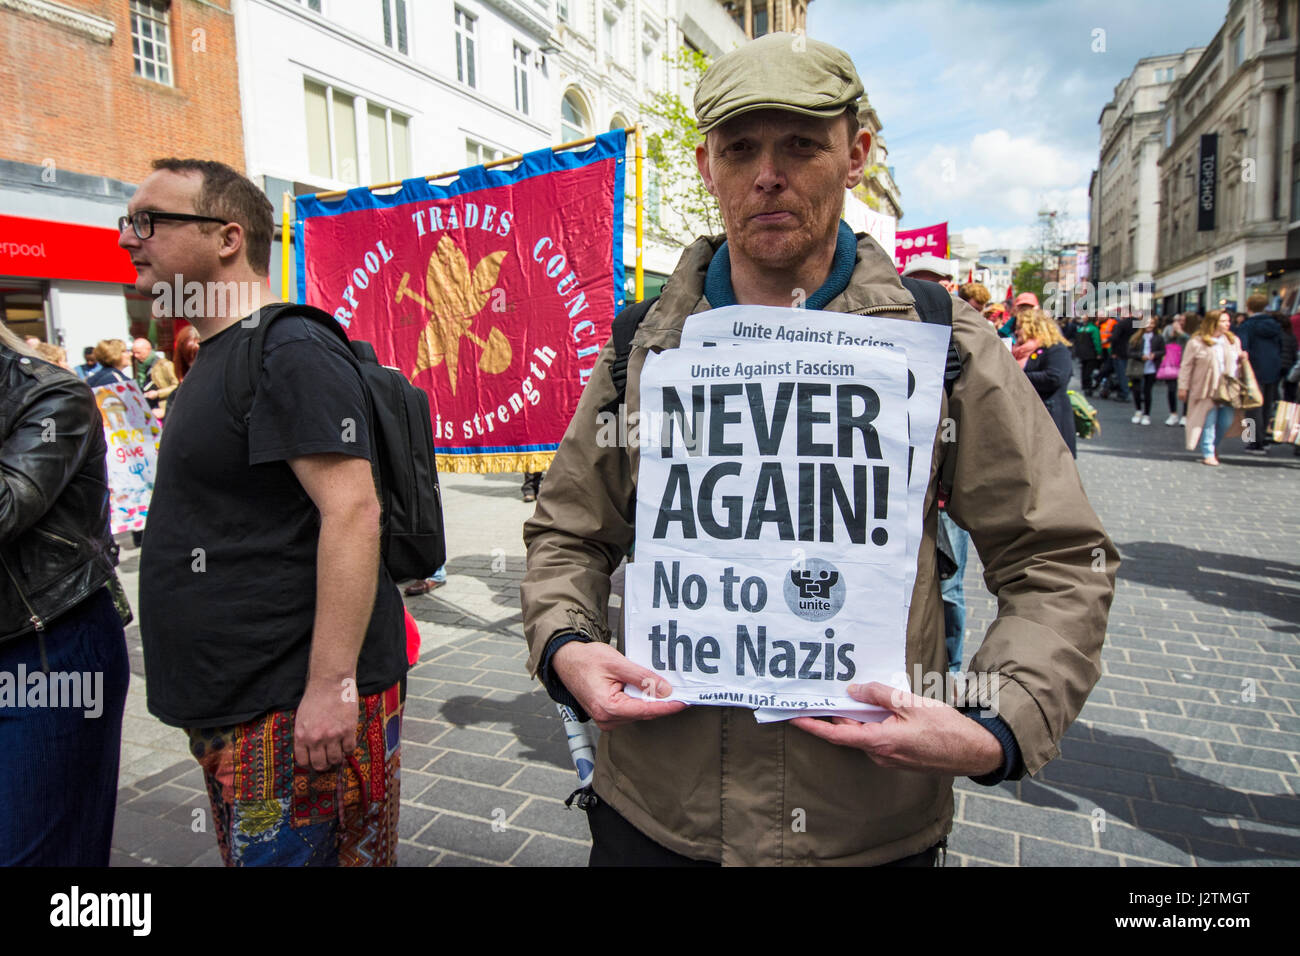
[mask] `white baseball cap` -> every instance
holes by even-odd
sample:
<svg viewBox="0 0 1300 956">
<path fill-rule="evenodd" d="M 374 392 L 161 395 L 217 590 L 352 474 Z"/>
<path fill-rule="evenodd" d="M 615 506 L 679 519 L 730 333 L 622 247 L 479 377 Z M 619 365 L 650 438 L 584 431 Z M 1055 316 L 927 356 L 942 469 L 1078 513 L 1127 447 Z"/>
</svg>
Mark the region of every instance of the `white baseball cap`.
<svg viewBox="0 0 1300 956">
<path fill-rule="evenodd" d="M 920 272 L 926 272 L 952 279 L 955 274 L 950 260 L 940 258 L 931 254 L 922 254 L 911 259 L 905 267 L 902 273 L 903 276 L 911 276 Z"/>
</svg>

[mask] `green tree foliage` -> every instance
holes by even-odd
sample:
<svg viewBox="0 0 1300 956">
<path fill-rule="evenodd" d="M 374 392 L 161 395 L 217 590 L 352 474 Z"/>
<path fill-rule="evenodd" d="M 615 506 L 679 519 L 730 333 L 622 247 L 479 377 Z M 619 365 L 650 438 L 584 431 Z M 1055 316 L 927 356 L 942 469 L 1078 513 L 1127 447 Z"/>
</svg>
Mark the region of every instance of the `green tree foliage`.
<svg viewBox="0 0 1300 956">
<path fill-rule="evenodd" d="M 695 158 L 695 147 L 704 140 L 695 121 L 693 105 L 672 91 L 657 91 L 640 107 L 647 122 L 647 167 L 647 181 L 646 217 L 648 228 L 658 240 L 682 246 L 699 234 L 718 234 L 724 231 L 720 209 L 700 178 Z M 682 47 L 672 56 L 665 56 L 671 71 L 679 71 L 690 94 L 711 62 L 702 52 Z M 659 185 L 658 202 L 652 201 L 650 180 L 656 172 Z"/>
<path fill-rule="evenodd" d="M 1042 259 L 1029 258 L 1022 261 L 1016 266 L 1012 279 L 1012 284 L 1016 293 L 1031 292 L 1042 299 L 1045 283 Z"/>
</svg>

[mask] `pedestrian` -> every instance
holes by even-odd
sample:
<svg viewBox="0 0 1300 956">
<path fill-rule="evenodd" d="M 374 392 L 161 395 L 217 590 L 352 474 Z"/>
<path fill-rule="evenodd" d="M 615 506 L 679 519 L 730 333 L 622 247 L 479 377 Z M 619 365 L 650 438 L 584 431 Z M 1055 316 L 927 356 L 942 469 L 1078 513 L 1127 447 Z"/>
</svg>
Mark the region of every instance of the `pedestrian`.
<svg viewBox="0 0 1300 956">
<path fill-rule="evenodd" d="M 1006 319 L 1007 311 L 1005 305 L 1000 302 L 990 302 L 983 311 L 983 315 L 988 322 L 993 325 L 995 331 L 1001 328 Z"/>
<path fill-rule="evenodd" d="M 534 502 L 540 492 L 540 485 L 545 475 L 545 471 L 535 471 L 533 472 L 524 472 L 521 487 L 521 492 L 522 500 L 526 503 Z"/>
<path fill-rule="evenodd" d="M 405 596 L 419 596 L 442 587 L 446 584 L 446 567 L 444 563 L 430 577 L 409 584 L 402 590 Z"/>
<path fill-rule="evenodd" d="M 1082 390 L 1086 396 L 1091 397 L 1097 385 L 1097 378 L 1103 357 L 1100 333 L 1094 317 L 1087 315 L 1080 315 L 1080 322 L 1074 342 L 1074 352 L 1081 365 L 1080 377 Z"/>
<path fill-rule="evenodd" d="M 129 674 L 123 621 L 112 593 L 117 552 L 109 528 L 105 440 L 100 413 L 91 390 L 73 374 L 40 359 L 14 333 L 0 324 L 0 672 L 9 679 L 9 693 L 0 692 L 0 807 L 0 865 L 102 867 L 109 865 L 117 796 L 121 731 Z M 33 704 L 32 681 L 44 674 L 48 695 Z M 57 686 L 82 692 L 75 698 L 55 697 Z"/>
<path fill-rule="evenodd" d="M 1156 376 L 1165 355 L 1166 342 L 1156 329 L 1153 321 L 1143 317 L 1137 321 L 1138 326 L 1129 339 L 1127 345 L 1128 356 L 1125 373 L 1132 391 L 1135 407 L 1132 424 L 1151 425 L 1152 401 Z"/>
<path fill-rule="evenodd" d="M 940 596 L 943 606 L 945 645 L 949 672 L 955 674 L 962 672 L 966 610 L 964 599 L 964 576 L 968 558 L 970 539 L 969 533 L 948 515 L 946 499 L 941 498 L 938 504 L 937 542 L 939 550 L 945 554 L 951 563 L 951 567 L 940 571 Z M 902 275 L 940 284 L 945 281 L 949 267 L 946 261 L 934 256 L 923 255 L 912 258 Z M 979 296 L 973 289 L 970 298 L 958 294 L 961 299 L 974 308 Z"/>
<path fill-rule="evenodd" d="M 1110 374 L 1116 390 L 1115 400 L 1126 402 L 1130 399 L 1127 370 L 1128 362 L 1129 343 L 1135 329 L 1132 314 L 1119 316 L 1111 328 L 1109 340 L 1110 350 Z"/>
<path fill-rule="evenodd" d="M 161 352 L 153 352 L 155 359 L 150 369 L 148 379 L 148 388 L 144 393 L 146 400 L 150 402 L 156 416 L 160 421 L 165 419 L 168 400 L 180 384 L 176 375 L 174 363 Z"/>
<path fill-rule="evenodd" d="M 1282 400 L 1292 402 L 1296 400 L 1297 383 L 1289 381 L 1290 370 L 1296 366 L 1298 347 L 1297 340 L 1286 317 L 1279 313 L 1271 313 L 1280 330 L 1280 376 L 1278 387 Z"/>
<path fill-rule="evenodd" d="M 186 325 L 176 333 L 173 350 L 174 356 L 174 366 L 178 386 L 185 378 L 197 357 L 200 345 L 198 334 L 193 325 Z"/>
<path fill-rule="evenodd" d="M 1268 305 L 1268 295 L 1258 291 L 1248 296 L 1246 303 L 1248 316 L 1236 329 L 1242 348 L 1248 356 L 1263 397 L 1262 405 L 1246 411 L 1246 416 L 1253 424 L 1247 427 L 1247 452 L 1266 453 L 1266 424 L 1271 422 L 1272 406 L 1277 396 L 1278 384 L 1285 370 L 1281 363 L 1282 345 L 1281 327 L 1273 316 L 1263 311 Z"/>
<path fill-rule="evenodd" d="M 1178 397 L 1188 402 L 1185 447 L 1189 450 L 1198 449 L 1202 464 L 1218 466 L 1217 446 L 1225 438 L 1240 434 L 1242 429 L 1242 412 L 1231 405 L 1218 403 L 1215 399 L 1221 377 L 1225 374 L 1235 376 L 1239 374 L 1242 351 L 1239 340 L 1230 330 L 1231 316 L 1226 310 L 1212 310 L 1207 312 L 1198 330 L 1188 340 L 1178 379 Z"/>
<path fill-rule="evenodd" d="M 1164 356 L 1157 369 L 1157 380 L 1166 382 L 1166 398 L 1170 413 L 1164 424 L 1169 427 L 1185 423 L 1186 402 L 1179 403 L 1177 382 L 1186 343 L 1189 337 L 1186 331 L 1186 314 L 1178 313 L 1169 320 L 1161 330 L 1161 336 L 1165 343 Z"/>
<path fill-rule="evenodd" d="M 999 330 L 999 335 L 1008 339 L 1014 339 L 1017 318 L 1032 308 L 1039 308 L 1039 300 L 1033 292 L 1025 291 L 1016 296 L 1011 312 L 1002 326 Z"/>
<path fill-rule="evenodd" d="M 979 282 L 969 282 L 960 286 L 958 290 L 958 296 L 978 312 L 983 313 L 985 306 L 989 303 L 991 296 L 986 286 Z"/>
<path fill-rule="evenodd" d="M 133 341 L 132 349 L 134 377 L 156 417 L 162 419 L 165 414 L 166 399 L 171 395 L 178 383 L 173 366 L 161 352 L 155 351 L 151 342 L 144 338 L 138 338 Z"/>
<path fill-rule="evenodd" d="M 905 669 L 941 675 L 946 669 L 935 543 L 940 475 L 950 476 L 950 516 L 972 534 L 1000 610 L 969 668 L 994 674 L 1003 695 L 997 717 L 914 696 L 876 683 L 850 687 L 850 695 L 894 711 L 881 723 L 806 718 L 759 724 L 747 710 L 630 698 L 622 689 L 628 682 L 664 697 L 667 683 L 608 644 L 607 579 L 634 544 L 636 440 L 598 441 L 597 414 L 611 401 L 639 419 L 639 389 L 620 390 L 612 374 L 615 348 L 604 348 L 550 469 L 549 485 L 524 529 L 529 564 L 521 591 L 529 667 L 551 694 L 602 727 L 589 812 L 593 864 L 747 864 L 934 865 L 953 816 L 952 778 L 969 775 L 986 786 L 1036 771 L 1057 753 L 1057 744 L 1095 684 L 1118 559 L 1047 416 L 1023 412 L 1038 398 L 1008 352 L 967 304 L 951 299 L 953 341 L 962 370 L 940 402 L 940 419 L 954 423 L 956 441 L 936 443 L 909 613 Z M 871 136 L 857 124 L 862 85 L 847 53 L 819 41 L 779 31 L 748 42 L 716 60 L 694 89 L 695 113 L 704 141 L 695 152 L 703 183 L 718 201 L 727 235 L 700 237 L 687 248 L 626 356 L 627 382 L 637 383 L 648 354 L 677 346 L 687 315 L 732 304 L 789 306 L 791 288 L 807 289 L 810 310 L 889 313 L 900 323 L 920 318 L 890 256 L 840 222 L 844 189 L 861 181 Z M 806 828 L 788 825 L 793 806 L 818 823 Z"/>
<path fill-rule="evenodd" d="M 95 345 L 94 356 L 98 369 L 87 376 L 86 382 L 91 388 L 131 381 L 131 377 L 127 372 L 130 366 L 131 357 L 125 342 L 119 339 L 104 339 Z"/>
<path fill-rule="evenodd" d="M 74 371 L 80 379 L 84 381 L 99 367 L 93 356 L 95 350 L 93 346 L 86 346 L 83 351 L 83 363 L 74 367 Z"/>
<path fill-rule="evenodd" d="M 1019 317 L 1017 327 L 1017 345 L 1013 354 L 1041 399 L 1072 456 L 1076 456 L 1076 436 L 1073 410 L 1067 393 L 1073 369 L 1069 347 L 1055 322 L 1040 309 L 1033 309 Z M 1023 358 L 1015 353 L 1023 351 Z"/>
<path fill-rule="evenodd" d="M 33 350 L 44 360 L 72 372 L 72 370 L 67 361 L 67 354 L 65 348 L 41 341 Z"/>
<path fill-rule="evenodd" d="M 160 448 L 150 515 L 150 548 L 143 549 L 140 567 L 140 608 L 148 709 L 164 723 L 184 729 L 205 777 L 220 852 L 226 865 L 394 865 L 397 847 L 399 730 L 407 656 L 402 598 L 380 559 L 380 504 L 372 467 L 368 399 L 359 370 L 342 343 L 313 321 L 288 313 L 267 327 L 257 386 L 249 408 L 229 406 L 228 377 L 261 322 L 260 308 L 276 300 L 267 285 L 274 228 L 272 206 L 261 189 L 227 165 L 206 160 L 158 159 L 130 199 L 118 240 L 137 268 L 136 288 L 142 295 L 174 282 L 248 288 L 254 313 L 189 316 L 203 344 L 171 402 Z"/>
<path fill-rule="evenodd" d="M 152 387 L 151 372 L 160 357 L 154 350 L 152 344 L 147 338 L 137 338 L 133 341 L 131 350 L 132 356 L 133 377 L 143 393 Z M 154 408 L 155 402 L 151 401 L 150 405 Z"/>
</svg>

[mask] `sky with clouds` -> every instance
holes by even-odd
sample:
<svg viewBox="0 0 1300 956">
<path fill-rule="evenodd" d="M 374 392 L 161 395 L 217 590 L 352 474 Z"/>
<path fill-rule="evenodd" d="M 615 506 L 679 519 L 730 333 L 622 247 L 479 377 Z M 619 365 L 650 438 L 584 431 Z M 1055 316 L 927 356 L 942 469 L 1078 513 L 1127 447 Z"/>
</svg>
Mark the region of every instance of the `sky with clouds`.
<svg viewBox="0 0 1300 956">
<path fill-rule="evenodd" d="M 981 248 L 1024 247 L 1032 241 L 1036 211 L 1044 205 L 1061 210 L 1066 240 L 1087 241 L 1088 179 L 1097 162 L 1100 112 L 1139 58 L 1205 45 L 1223 24 L 1229 0 L 841 0 L 814 0 L 809 4 L 808 35 L 837 45 L 851 54 L 880 122 L 905 212 L 899 228 L 915 228 L 943 221 Z M 1105 52 L 1094 52 L 1095 38 L 1104 38 Z"/>
</svg>

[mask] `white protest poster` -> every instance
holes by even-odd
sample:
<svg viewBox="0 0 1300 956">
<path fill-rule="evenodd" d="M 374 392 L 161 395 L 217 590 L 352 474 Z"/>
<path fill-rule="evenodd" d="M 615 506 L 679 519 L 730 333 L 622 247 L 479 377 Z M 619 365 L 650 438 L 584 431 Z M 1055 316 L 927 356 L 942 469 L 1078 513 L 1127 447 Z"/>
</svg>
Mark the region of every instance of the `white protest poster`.
<svg viewBox="0 0 1300 956">
<path fill-rule="evenodd" d="M 136 382 L 120 382 L 93 388 L 95 398 L 101 414 L 107 446 L 107 475 L 110 492 L 110 529 L 113 534 L 144 529 L 154 484 L 160 428 Z"/>
<path fill-rule="evenodd" d="M 726 307 L 692 315 L 686 320 L 681 337 L 681 348 L 767 342 L 773 351 L 798 343 L 816 343 L 838 349 L 848 348 L 905 353 L 908 369 L 908 431 L 911 444 L 911 462 L 921 464 L 908 470 L 908 541 L 910 557 L 903 589 L 903 603 L 909 607 L 916 573 L 916 557 L 923 531 L 924 500 L 930 480 L 929 466 L 939 422 L 944 372 L 951 330 L 946 326 L 875 316 L 746 305 Z"/>
<path fill-rule="evenodd" d="M 811 708 L 862 708 L 845 691 L 849 683 L 895 680 L 905 670 L 906 614 L 902 599 L 907 549 L 906 362 L 901 351 L 862 352 L 799 344 L 776 350 L 767 345 L 742 344 L 730 349 L 673 349 L 648 356 L 642 371 L 635 551 L 625 586 L 625 654 L 673 684 L 673 698 L 694 703 L 780 709 L 787 717 Z"/>
</svg>

